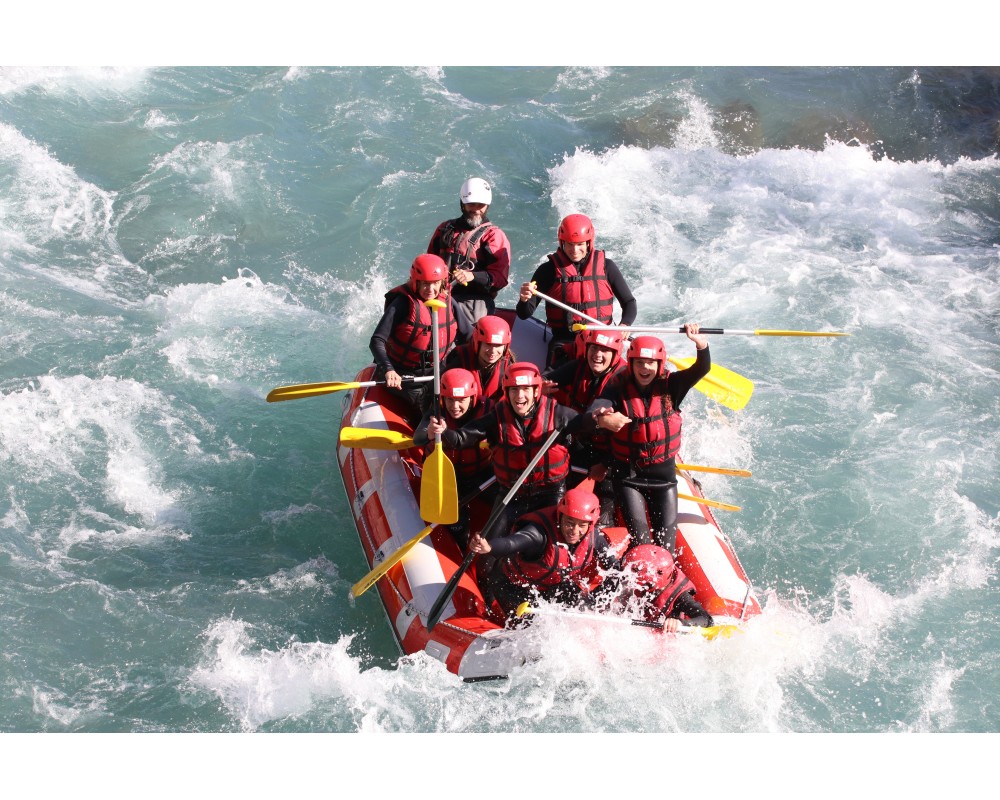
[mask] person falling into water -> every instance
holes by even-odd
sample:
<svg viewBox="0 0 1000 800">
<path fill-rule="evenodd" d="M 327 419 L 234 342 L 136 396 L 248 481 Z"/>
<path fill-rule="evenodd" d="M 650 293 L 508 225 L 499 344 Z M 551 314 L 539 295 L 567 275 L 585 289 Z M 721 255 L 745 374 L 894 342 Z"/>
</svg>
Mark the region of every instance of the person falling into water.
<svg viewBox="0 0 1000 800">
<path fill-rule="evenodd" d="M 453 283 L 452 291 L 458 307 L 465 316 L 470 326 L 484 316 L 494 314 L 496 294 L 508 284 L 511 259 L 510 243 L 502 230 L 488 219 L 487 213 L 493 200 L 492 186 L 482 178 L 470 178 L 462 184 L 459 195 L 461 216 L 441 223 L 435 231 L 428 245 L 427 252 L 441 257 L 447 264 Z"/>
</svg>

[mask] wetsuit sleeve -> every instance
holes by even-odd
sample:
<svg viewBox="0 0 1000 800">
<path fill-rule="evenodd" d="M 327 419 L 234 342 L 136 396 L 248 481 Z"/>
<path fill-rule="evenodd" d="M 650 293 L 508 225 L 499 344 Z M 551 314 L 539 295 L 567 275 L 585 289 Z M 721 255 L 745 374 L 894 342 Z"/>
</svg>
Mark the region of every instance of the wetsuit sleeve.
<svg viewBox="0 0 1000 800">
<path fill-rule="evenodd" d="M 536 287 L 542 292 L 548 294 L 555 279 L 554 265 L 551 261 L 547 261 L 536 269 L 530 280 L 536 283 Z M 534 295 L 527 301 L 519 300 L 515 308 L 518 318 L 527 319 L 532 316 L 540 301 L 538 295 Z"/>
<path fill-rule="evenodd" d="M 700 380 L 707 375 L 711 368 L 710 347 L 696 352 L 696 361 L 686 369 L 670 373 L 667 380 L 667 389 L 675 409 L 679 407 L 684 398 L 693 386 Z"/>
<path fill-rule="evenodd" d="M 556 409 L 555 416 L 556 427 L 562 429 L 565 435 L 571 435 L 592 432 L 596 427 L 596 423 L 592 415 L 588 413 L 580 413 L 569 407 L 559 404 Z"/>
<path fill-rule="evenodd" d="M 713 619 L 701 604 L 697 602 L 691 593 L 685 593 L 679 597 L 675 603 L 670 615 L 674 618 L 680 619 L 683 625 L 694 627 L 708 627 L 713 625 Z M 681 619 L 682 614 L 685 618 Z"/>
<path fill-rule="evenodd" d="M 447 225 L 447 221 L 440 223 L 435 230 L 430 241 L 426 253 L 443 257 L 441 241 L 443 228 Z"/>
<path fill-rule="evenodd" d="M 626 281 L 614 261 L 605 257 L 605 272 L 610 286 L 622 309 L 621 324 L 628 326 L 634 322 L 637 315 L 637 303 Z"/>
<path fill-rule="evenodd" d="M 469 421 L 457 429 L 447 428 L 442 435 L 442 444 L 451 449 L 457 449 L 472 446 L 485 439 L 492 445 L 496 444 L 498 433 L 498 423 L 495 409 L 479 417 Z"/>
<path fill-rule="evenodd" d="M 477 265 L 483 265 L 484 272 L 476 270 L 473 274 L 473 282 L 493 292 L 498 291 L 508 285 L 511 259 L 511 250 L 509 240 L 501 229 L 493 225 L 480 241 L 477 256 Z"/>
<path fill-rule="evenodd" d="M 427 429 L 430 422 L 431 412 L 429 409 L 423 416 L 420 422 L 414 432 L 412 437 L 413 441 L 416 446 L 423 446 L 430 442 Z"/>
<path fill-rule="evenodd" d="M 397 324 L 397 320 L 405 318 L 408 309 L 404 307 L 406 302 L 405 298 L 399 297 L 389 303 L 370 340 L 369 348 L 373 355 L 375 363 L 380 373 L 384 375 L 388 370 L 396 370 L 387 353 L 386 344 Z"/>
<path fill-rule="evenodd" d="M 543 554 L 546 542 L 545 534 L 533 525 L 528 524 L 506 535 L 490 539 L 491 555 L 497 558 L 504 558 L 520 553 L 526 560 L 536 560 Z"/>
</svg>

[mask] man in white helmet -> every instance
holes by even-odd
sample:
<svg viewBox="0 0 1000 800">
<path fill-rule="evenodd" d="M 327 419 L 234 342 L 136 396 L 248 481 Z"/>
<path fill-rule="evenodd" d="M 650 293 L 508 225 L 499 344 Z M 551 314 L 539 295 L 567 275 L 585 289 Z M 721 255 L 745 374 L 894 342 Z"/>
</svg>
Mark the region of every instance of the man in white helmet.
<svg viewBox="0 0 1000 800">
<path fill-rule="evenodd" d="M 482 317 L 494 313 L 496 294 L 508 284 L 511 259 L 510 244 L 504 232 L 486 217 L 492 198 L 492 186 L 483 178 L 470 178 L 462 184 L 460 192 L 461 217 L 442 222 L 434 232 L 426 253 L 439 255 L 448 265 L 453 281 L 452 293 L 456 306 L 467 315 L 470 327 Z"/>
</svg>

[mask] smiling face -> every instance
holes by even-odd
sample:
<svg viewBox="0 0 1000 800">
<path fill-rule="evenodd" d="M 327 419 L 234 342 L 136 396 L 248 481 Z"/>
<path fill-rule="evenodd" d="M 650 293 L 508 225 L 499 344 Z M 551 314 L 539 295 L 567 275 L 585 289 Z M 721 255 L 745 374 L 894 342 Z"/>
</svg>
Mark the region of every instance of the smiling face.
<svg viewBox="0 0 1000 800">
<path fill-rule="evenodd" d="M 660 362 L 655 359 L 650 359 L 636 358 L 631 361 L 632 373 L 635 380 L 640 386 L 645 387 L 649 385 L 659 375 L 660 369 Z"/>
<path fill-rule="evenodd" d="M 426 281 L 418 280 L 416 283 L 416 294 L 423 300 L 435 299 L 441 291 L 442 280 L 432 281 Z"/>
<path fill-rule="evenodd" d="M 587 256 L 589 246 L 589 242 L 574 242 L 562 241 L 561 246 L 564 253 L 573 263 L 580 261 Z"/>
<path fill-rule="evenodd" d="M 575 545 L 581 541 L 586 535 L 590 529 L 591 523 L 587 521 L 574 518 L 566 514 L 561 514 L 559 522 L 560 533 L 564 541 L 568 544 Z"/>
<path fill-rule="evenodd" d="M 452 397 L 444 397 L 443 403 L 447 413 L 454 419 L 458 419 L 465 415 L 469 410 L 471 406 L 473 398 L 469 397 L 458 398 Z"/>
<path fill-rule="evenodd" d="M 608 370 L 614 361 L 615 351 L 596 344 L 590 344 L 587 348 L 586 356 L 588 364 L 592 372 L 596 375 L 602 374 Z"/>
<path fill-rule="evenodd" d="M 503 356 L 507 346 L 502 344 L 493 344 L 486 342 L 482 342 L 479 346 L 477 355 L 480 368 L 486 368 L 498 362 Z"/>
<path fill-rule="evenodd" d="M 537 396 L 537 389 L 533 386 L 514 386 L 508 388 L 506 391 L 507 398 L 514 412 L 520 417 L 524 417 L 528 415 L 534 407 Z"/>
</svg>

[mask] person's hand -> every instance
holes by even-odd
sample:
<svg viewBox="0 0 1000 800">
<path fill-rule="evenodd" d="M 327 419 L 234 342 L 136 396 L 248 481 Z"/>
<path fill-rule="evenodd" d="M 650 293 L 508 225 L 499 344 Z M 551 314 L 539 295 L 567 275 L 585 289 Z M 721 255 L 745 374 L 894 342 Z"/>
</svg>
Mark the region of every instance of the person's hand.
<svg viewBox="0 0 1000 800">
<path fill-rule="evenodd" d="M 632 421 L 629 417 L 608 407 L 609 408 L 598 409 L 595 413 L 595 420 L 598 427 L 616 433 Z"/>
<path fill-rule="evenodd" d="M 530 300 L 533 295 L 533 290 L 535 286 L 535 282 L 526 282 L 521 285 L 520 289 L 519 300 L 522 302 L 526 302 Z"/>
<path fill-rule="evenodd" d="M 428 438 L 435 439 L 442 434 L 447 429 L 446 421 L 442 418 L 431 416 L 429 422 L 427 429 Z"/>
<path fill-rule="evenodd" d="M 681 625 L 679 620 L 675 618 L 668 618 L 664 620 L 663 628 L 663 632 L 668 633 L 676 633 L 679 629 Z"/>
<path fill-rule="evenodd" d="M 469 551 L 478 554 L 485 554 L 490 552 L 491 548 L 489 542 L 478 533 L 472 535 L 469 542 Z"/>
<path fill-rule="evenodd" d="M 695 343 L 697 350 L 703 350 L 709 346 L 709 342 L 707 336 L 699 334 L 700 327 L 699 323 L 686 323 L 683 327 L 688 338 Z"/>
<path fill-rule="evenodd" d="M 398 373 L 393 370 L 390 370 L 385 373 L 386 386 L 390 388 L 400 389 L 402 385 L 402 378 Z"/>
<path fill-rule="evenodd" d="M 555 394 L 559 389 L 559 385 L 555 381 L 544 379 L 542 385 L 542 394 L 548 396 Z"/>
<path fill-rule="evenodd" d="M 456 280 L 464 286 L 469 284 L 473 279 L 473 274 L 471 271 L 462 269 L 455 269 L 452 273 L 455 280 Z"/>
<path fill-rule="evenodd" d="M 600 482 L 604 480 L 608 471 L 607 465 L 602 463 L 597 463 L 592 466 L 589 471 L 588 476 L 596 482 Z"/>
</svg>

